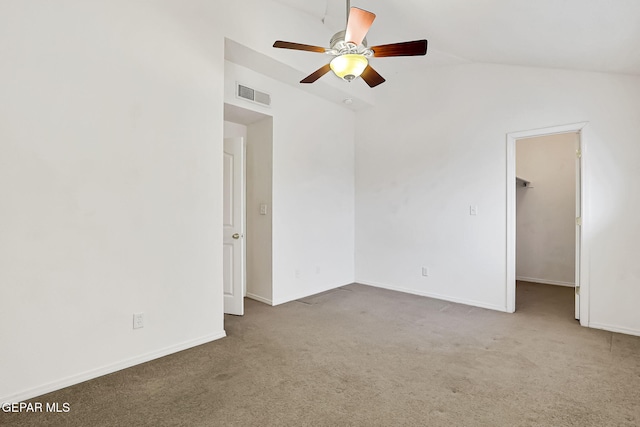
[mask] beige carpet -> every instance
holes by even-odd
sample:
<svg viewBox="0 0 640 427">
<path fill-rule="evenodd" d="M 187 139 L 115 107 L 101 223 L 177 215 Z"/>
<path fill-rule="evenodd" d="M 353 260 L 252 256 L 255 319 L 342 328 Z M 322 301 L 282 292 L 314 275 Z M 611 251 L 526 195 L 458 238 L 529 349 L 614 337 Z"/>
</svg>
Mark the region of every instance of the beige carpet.
<svg viewBox="0 0 640 427">
<path fill-rule="evenodd" d="M 512 315 L 359 285 L 350 286 L 273 308 L 247 299 L 245 316 L 225 318 L 227 338 L 34 399 L 39 402 L 69 402 L 71 411 L 65 414 L 0 414 L 1 426 L 288 426 L 596 426 L 640 426 L 640 338 L 580 327 L 573 317 L 572 288 L 519 283 L 517 312 Z"/>
</svg>

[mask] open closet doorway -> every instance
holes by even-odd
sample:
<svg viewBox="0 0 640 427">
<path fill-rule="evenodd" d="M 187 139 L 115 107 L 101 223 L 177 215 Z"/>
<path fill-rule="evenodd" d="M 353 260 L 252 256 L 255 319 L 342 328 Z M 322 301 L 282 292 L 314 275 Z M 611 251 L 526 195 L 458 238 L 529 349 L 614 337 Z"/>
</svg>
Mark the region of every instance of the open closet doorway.
<svg viewBox="0 0 640 427">
<path fill-rule="evenodd" d="M 575 318 L 580 320 L 581 324 L 587 325 L 588 309 L 584 270 L 584 179 L 584 130 L 585 123 L 507 134 L 507 217 L 508 221 L 507 240 L 507 311 L 512 312 L 516 311 L 516 280 L 526 282 L 523 287 L 532 286 L 528 283 L 565 286 L 573 288 L 573 294 Z M 560 294 L 567 293 L 557 289 Z"/>
<path fill-rule="evenodd" d="M 224 103 L 224 180 L 224 218 L 223 231 L 224 235 L 223 268 L 224 312 L 227 314 L 244 315 L 244 298 L 248 297 L 272 305 L 272 186 L 273 164 L 272 160 L 273 138 L 273 120 L 271 116 L 233 105 Z M 232 163 L 239 158 L 239 153 L 243 153 L 241 162 Z"/>
</svg>

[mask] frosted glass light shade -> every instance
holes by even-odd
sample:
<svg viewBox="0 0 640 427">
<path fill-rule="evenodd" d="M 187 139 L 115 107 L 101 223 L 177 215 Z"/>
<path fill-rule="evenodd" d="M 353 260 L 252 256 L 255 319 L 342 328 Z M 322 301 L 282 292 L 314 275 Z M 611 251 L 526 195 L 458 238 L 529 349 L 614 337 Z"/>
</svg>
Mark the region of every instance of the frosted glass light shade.
<svg viewBox="0 0 640 427">
<path fill-rule="evenodd" d="M 339 77 L 347 81 L 351 81 L 360 76 L 368 65 L 368 60 L 364 55 L 358 54 L 346 54 L 335 57 L 330 63 L 330 66 L 333 72 Z"/>
</svg>

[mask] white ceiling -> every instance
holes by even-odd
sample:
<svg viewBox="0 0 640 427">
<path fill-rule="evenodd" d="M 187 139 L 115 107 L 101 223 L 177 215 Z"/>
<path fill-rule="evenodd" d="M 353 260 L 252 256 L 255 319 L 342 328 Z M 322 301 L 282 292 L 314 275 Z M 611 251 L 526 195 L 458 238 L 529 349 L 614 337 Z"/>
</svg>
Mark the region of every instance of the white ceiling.
<svg viewBox="0 0 640 427">
<path fill-rule="evenodd" d="M 425 38 L 429 40 L 429 51 L 424 61 L 416 62 L 416 66 L 443 65 L 467 61 L 610 72 L 640 75 L 640 0 L 409 0 L 391 2 L 387 0 L 353 0 L 350 4 L 376 13 L 377 17 L 368 35 L 369 45 L 382 44 Z M 334 32 L 344 26 L 346 0 L 275 0 L 315 16 Z M 302 34 L 297 42 L 308 43 Z"/>
</svg>

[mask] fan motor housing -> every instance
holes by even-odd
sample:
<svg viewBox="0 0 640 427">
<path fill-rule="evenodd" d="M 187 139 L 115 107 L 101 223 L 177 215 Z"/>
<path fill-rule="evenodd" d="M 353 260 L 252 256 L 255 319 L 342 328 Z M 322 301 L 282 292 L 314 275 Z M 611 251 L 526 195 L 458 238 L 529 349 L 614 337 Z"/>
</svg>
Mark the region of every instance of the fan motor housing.
<svg viewBox="0 0 640 427">
<path fill-rule="evenodd" d="M 334 34 L 330 41 L 330 45 L 331 49 L 333 49 L 340 50 L 340 46 L 338 46 L 339 43 L 346 44 L 345 38 L 346 32 L 346 30 L 342 30 Z M 361 44 L 366 48 L 368 46 L 366 37 L 365 37 L 362 42 Z"/>
<path fill-rule="evenodd" d="M 366 46 L 368 46 L 366 36 L 360 45 L 356 45 L 353 43 L 345 41 L 346 30 L 342 30 L 334 34 L 330 42 L 330 47 L 326 52 L 334 55 L 353 54 L 359 54 L 367 56 L 371 56 L 373 52 Z"/>
</svg>

